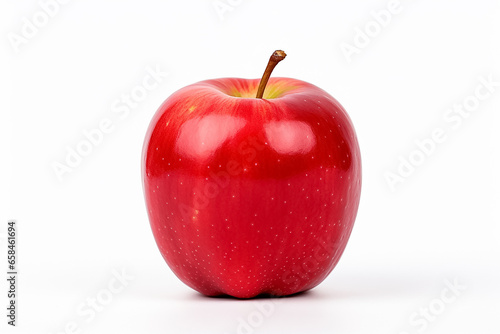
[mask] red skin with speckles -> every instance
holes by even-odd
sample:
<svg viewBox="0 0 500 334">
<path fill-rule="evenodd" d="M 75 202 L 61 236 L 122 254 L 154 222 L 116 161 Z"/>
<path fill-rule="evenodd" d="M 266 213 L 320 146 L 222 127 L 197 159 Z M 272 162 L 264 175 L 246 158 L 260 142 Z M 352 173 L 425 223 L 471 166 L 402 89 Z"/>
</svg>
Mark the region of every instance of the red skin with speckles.
<svg viewBox="0 0 500 334">
<path fill-rule="evenodd" d="M 249 298 L 262 294 L 284 296 L 311 289 L 324 280 L 337 264 L 349 238 L 358 208 L 361 186 L 361 164 L 359 148 L 353 125 L 343 107 L 330 95 L 314 85 L 290 78 L 270 78 L 263 100 L 254 98 L 259 80 L 227 78 L 200 82 L 181 89 L 168 98 L 157 111 L 149 127 L 143 149 L 142 170 L 146 203 L 152 230 L 160 252 L 177 277 L 190 287 L 208 296 L 229 295 L 240 298 Z"/>
</svg>

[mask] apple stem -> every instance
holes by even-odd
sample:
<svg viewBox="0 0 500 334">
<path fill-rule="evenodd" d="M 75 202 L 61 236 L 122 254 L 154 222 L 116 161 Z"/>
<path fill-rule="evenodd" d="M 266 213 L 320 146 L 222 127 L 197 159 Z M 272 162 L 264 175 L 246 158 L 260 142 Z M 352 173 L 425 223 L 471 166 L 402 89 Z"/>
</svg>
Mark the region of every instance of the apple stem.
<svg viewBox="0 0 500 334">
<path fill-rule="evenodd" d="M 263 75 L 260 81 L 256 97 L 260 99 L 263 98 L 264 92 L 267 84 L 272 72 L 277 64 L 281 61 L 286 57 L 286 53 L 284 51 L 280 50 L 276 50 L 271 56 L 268 63 Z"/>
</svg>

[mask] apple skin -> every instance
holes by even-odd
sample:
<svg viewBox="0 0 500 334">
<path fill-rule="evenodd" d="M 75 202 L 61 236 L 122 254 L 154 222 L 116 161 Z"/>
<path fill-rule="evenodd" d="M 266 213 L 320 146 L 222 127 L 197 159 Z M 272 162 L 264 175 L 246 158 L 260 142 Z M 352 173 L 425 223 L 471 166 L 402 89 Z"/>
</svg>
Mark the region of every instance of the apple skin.
<svg viewBox="0 0 500 334">
<path fill-rule="evenodd" d="M 152 118 L 143 146 L 142 171 L 145 199 L 152 231 L 162 256 L 178 278 L 192 288 L 207 296 L 228 295 L 240 298 L 249 298 L 261 295 L 284 296 L 311 289 L 323 281 L 339 261 L 351 233 L 359 205 L 361 186 L 361 162 L 358 142 L 351 120 L 341 105 L 325 91 L 309 83 L 289 78 L 270 78 L 263 100 L 254 97 L 260 80 L 226 78 L 204 81 L 182 88 L 167 99 Z"/>
</svg>

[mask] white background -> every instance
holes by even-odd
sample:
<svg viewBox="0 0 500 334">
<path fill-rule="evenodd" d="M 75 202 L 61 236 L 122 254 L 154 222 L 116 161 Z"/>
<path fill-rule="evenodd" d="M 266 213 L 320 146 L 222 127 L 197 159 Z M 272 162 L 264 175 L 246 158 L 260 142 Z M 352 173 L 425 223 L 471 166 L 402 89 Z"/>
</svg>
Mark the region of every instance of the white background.
<svg viewBox="0 0 500 334">
<path fill-rule="evenodd" d="M 213 0 L 171 1 L 68 1 L 16 51 L 9 39 L 42 10 L 38 1 L 2 1 L 0 10 L 1 158 L 1 258 L 5 269 L 5 231 L 8 218 L 19 221 L 19 291 L 18 328 L 9 328 L 2 310 L 1 333 L 63 333 L 67 324 L 75 323 L 81 333 L 495 333 L 500 333 L 500 215 L 499 211 L 500 123 L 500 85 L 457 127 L 443 119 L 448 109 L 473 97 L 481 77 L 500 81 L 500 5 L 499 1 L 401 0 L 400 11 L 378 32 L 372 12 L 387 8 L 389 1 L 308 1 L 220 0 L 233 10 L 218 14 Z M 259 78 L 272 51 L 282 48 L 289 57 L 276 68 L 274 75 L 298 78 L 316 84 L 337 98 L 350 114 L 359 137 L 363 162 L 363 188 L 359 213 L 350 242 L 337 268 L 322 284 L 309 293 L 286 299 L 245 301 L 203 297 L 180 282 L 163 261 L 153 239 L 144 205 L 140 173 L 140 157 L 145 131 L 157 107 L 174 91 L 195 81 L 220 77 Z M 64 161 L 68 147 L 73 148 L 85 138 L 81 132 L 96 128 L 107 117 L 115 126 L 82 162 L 59 181 L 51 165 Z M 435 148 L 416 169 L 392 190 L 384 176 L 397 170 L 401 157 L 408 159 L 418 148 L 414 141 L 429 138 L 436 127 L 446 131 L 446 140 Z M 169 73 L 124 119 L 113 113 L 113 104 L 141 84 L 149 66 Z M 78 307 L 105 291 L 115 271 L 124 271 L 134 278 L 92 319 L 77 312 Z M 341 50 L 342 43 L 353 45 L 357 30 L 372 29 L 369 43 L 348 59 Z M 448 281 L 462 286 L 453 302 L 444 303 L 440 296 Z M 420 312 L 430 307 L 438 313 L 422 323 Z M 7 304 L 5 279 L 1 279 L 1 306 Z"/>
</svg>

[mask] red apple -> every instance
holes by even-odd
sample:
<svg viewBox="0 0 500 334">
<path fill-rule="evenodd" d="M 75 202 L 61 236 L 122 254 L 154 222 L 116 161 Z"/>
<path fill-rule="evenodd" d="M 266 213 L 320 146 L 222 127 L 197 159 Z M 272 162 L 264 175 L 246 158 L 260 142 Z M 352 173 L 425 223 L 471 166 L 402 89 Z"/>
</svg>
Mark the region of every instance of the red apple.
<svg viewBox="0 0 500 334">
<path fill-rule="evenodd" d="M 208 296 L 229 295 L 240 298 L 248 298 L 263 294 L 284 296 L 311 289 L 324 280 L 337 264 L 351 233 L 359 204 L 361 184 L 361 166 L 359 146 L 351 120 L 339 102 L 323 90 L 306 82 L 289 78 L 268 78 L 272 69 L 285 55 L 277 51 L 273 54 L 257 94 L 259 80 L 228 78 L 203 81 L 183 88 L 171 95 L 160 107 L 151 122 L 144 143 L 142 165 L 145 198 L 152 230 L 161 254 L 177 277 L 190 287 Z"/>
</svg>

